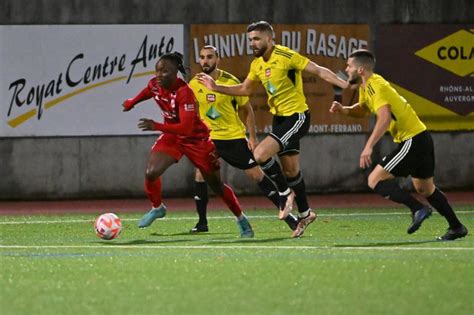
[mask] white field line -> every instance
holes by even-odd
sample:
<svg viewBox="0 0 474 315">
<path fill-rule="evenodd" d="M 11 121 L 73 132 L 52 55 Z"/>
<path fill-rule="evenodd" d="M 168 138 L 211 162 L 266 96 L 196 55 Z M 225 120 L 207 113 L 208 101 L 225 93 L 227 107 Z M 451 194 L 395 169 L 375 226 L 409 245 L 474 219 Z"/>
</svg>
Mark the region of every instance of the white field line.
<svg viewBox="0 0 474 315">
<path fill-rule="evenodd" d="M 444 248 L 440 247 L 411 247 L 389 246 L 368 246 L 364 247 L 354 246 L 335 247 L 331 246 L 285 246 L 243 245 L 204 245 L 198 246 L 194 245 L 167 245 L 163 246 L 155 245 L 0 245 L 0 249 L 153 249 L 157 250 L 176 249 L 203 250 L 211 250 L 220 249 L 225 250 L 229 249 L 236 250 L 244 249 L 275 250 L 320 250 L 349 251 L 353 250 L 366 251 L 447 251 L 474 251 L 474 247 L 448 247 Z"/>
<path fill-rule="evenodd" d="M 92 215 L 90 219 L 57 220 L 40 220 L 18 221 L 8 221 L 0 222 L 0 225 L 9 225 L 32 224 L 58 224 L 81 223 L 87 223 L 94 222 L 95 218 Z M 345 213 L 323 214 L 318 214 L 318 218 L 331 217 L 347 217 L 370 216 L 384 216 L 407 215 L 409 214 L 409 210 L 405 212 L 398 212 L 376 213 Z M 167 217 L 163 219 L 157 219 L 160 220 L 175 220 L 179 221 L 183 220 L 196 220 L 198 216 L 188 216 L 184 217 Z M 247 215 L 251 219 L 277 219 L 277 214 L 273 215 Z M 229 215 L 227 216 L 209 216 L 208 219 L 213 220 L 226 220 L 234 218 L 233 216 Z M 456 211 L 456 213 L 461 214 L 474 214 L 474 211 Z M 122 219 L 122 221 L 137 221 L 140 219 L 136 218 L 137 219 Z"/>
</svg>

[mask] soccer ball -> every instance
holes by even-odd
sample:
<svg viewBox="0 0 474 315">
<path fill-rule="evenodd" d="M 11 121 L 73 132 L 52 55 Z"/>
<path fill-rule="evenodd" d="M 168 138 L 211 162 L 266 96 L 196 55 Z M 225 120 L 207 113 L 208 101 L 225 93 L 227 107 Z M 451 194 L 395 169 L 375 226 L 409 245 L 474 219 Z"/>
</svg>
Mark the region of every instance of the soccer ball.
<svg viewBox="0 0 474 315">
<path fill-rule="evenodd" d="M 96 235 L 101 238 L 107 240 L 111 240 L 115 238 L 120 234 L 122 227 L 121 221 L 119 217 L 113 213 L 106 213 L 101 215 L 96 219 L 95 223 L 95 227 Z"/>
</svg>

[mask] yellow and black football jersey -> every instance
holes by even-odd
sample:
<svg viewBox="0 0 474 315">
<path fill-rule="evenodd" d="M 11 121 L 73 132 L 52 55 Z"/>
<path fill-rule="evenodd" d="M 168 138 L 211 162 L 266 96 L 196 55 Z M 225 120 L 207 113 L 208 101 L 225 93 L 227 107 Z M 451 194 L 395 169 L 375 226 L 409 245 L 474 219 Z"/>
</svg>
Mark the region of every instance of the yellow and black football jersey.
<svg viewBox="0 0 474 315">
<path fill-rule="evenodd" d="M 268 95 L 268 104 L 273 115 L 284 116 L 289 116 L 295 113 L 305 112 L 308 108 L 303 91 L 302 72 L 310 61 L 309 59 L 294 51 L 285 46 L 275 45 L 272 53 L 268 61 L 264 61 L 262 57 L 255 58 L 251 64 L 248 79 L 255 81 L 261 81 Z"/>
<path fill-rule="evenodd" d="M 228 140 L 246 138 L 246 128 L 240 119 L 238 113 L 238 108 L 248 103 L 249 98 L 245 96 L 232 96 L 215 92 L 210 90 L 202 84 L 194 77 L 189 84 L 195 95 L 199 105 L 200 116 L 204 120 L 211 130 L 211 139 L 220 140 Z M 241 83 L 236 77 L 225 71 L 219 69 L 219 74 L 216 83 L 222 85 L 235 85 Z"/>
<path fill-rule="evenodd" d="M 419 118 L 416 113 L 407 101 L 381 76 L 375 73 L 367 80 L 365 88 L 361 86 L 359 90 L 359 104 L 365 104 L 370 111 L 375 114 L 379 108 L 385 105 L 390 105 L 392 116 L 392 120 L 388 129 L 393 138 L 394 142 L 399 143 L 411 138 L 427 129 L 424 124 Z"/>
</svg>

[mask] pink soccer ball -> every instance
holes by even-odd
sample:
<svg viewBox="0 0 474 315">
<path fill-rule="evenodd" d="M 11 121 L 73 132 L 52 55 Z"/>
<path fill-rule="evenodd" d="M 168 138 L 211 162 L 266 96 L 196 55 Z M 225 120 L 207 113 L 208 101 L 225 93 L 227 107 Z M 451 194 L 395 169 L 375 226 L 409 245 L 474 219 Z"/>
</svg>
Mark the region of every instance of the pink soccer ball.
<svg viewBox="0 0 474 315">
<path fill-rule="evenodd" d="M 95 223 L 95 227 L 96 235 L 102 239 L 107 240 L 111 240 L 116 238 L 120 233 L 122 228 L 122 224 L 120 218 L 116 214 L 112 213 L 106 213 L 101 215 L 96 219 Z"/>
</svg>

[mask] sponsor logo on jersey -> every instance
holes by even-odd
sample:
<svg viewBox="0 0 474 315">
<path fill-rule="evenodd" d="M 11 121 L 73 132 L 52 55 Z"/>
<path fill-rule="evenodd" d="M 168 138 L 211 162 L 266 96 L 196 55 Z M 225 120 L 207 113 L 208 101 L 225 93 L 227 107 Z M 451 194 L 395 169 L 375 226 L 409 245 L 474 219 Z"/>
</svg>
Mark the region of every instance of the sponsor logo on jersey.
<svg viewBox="0 0 474 315">
<path fill-rule="evenodd" d="M 190 103 L 192 104 L 185 104 L 184 106 L 184 110 L 187 111 L 194 111 L 194 104 Z"/>
<path fill-rule="evenodd" d="M 270 77 L 271 75 L 271 68 L 267 68 L 266 70 L 265 68 L 265 75 L 266 77 Z"/>
<path fill-rule="evenodd" d="M 215 102 L 216 100 L 216 95 L 214 94 L 208 94 L 207 93 L 206 98 L 208 102 Z"/>
</svg>

